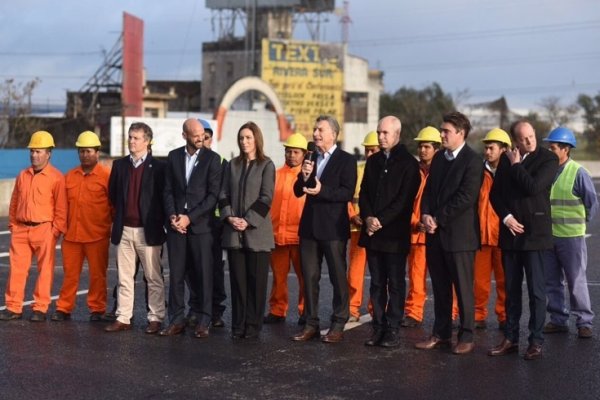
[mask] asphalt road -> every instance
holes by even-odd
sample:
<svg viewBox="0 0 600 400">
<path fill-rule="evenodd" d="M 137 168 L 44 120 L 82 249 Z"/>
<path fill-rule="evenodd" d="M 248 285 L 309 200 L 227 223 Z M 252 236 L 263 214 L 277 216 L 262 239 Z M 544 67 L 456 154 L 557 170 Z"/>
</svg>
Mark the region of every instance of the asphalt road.
<svg viewBox="0 0 600 400">
<path fill-rule="evenodd" d="M 465 356 L 453 356 L 448 350 L 420 351 L 413 348 L 415 343 L 428 335 L 433 322 L 432 299 L 427 299 L 425 327 L 401 330 L 402 345 L 394 350 L 364 347 L 363 342 L 370 334 L 369 323 L 354 324 L 348 329 L 343 343 L 332 345 L 319 342 L 295 343 L 288 338 L 298 330 L 295 312 L 282 324 L 265 326 L 259 340 L 231 341 L 229 305 L 225 315 L 226 328 L 212 329 L 210 339 L 195 339 L 190 331 L 178 337 L 158 337 L 144 334 L 145 320 L 144 285 L 137 281 L 134 327 L 132 331 L 108 334 L 103 331 L 105 323 L 89 323 L 84 293 L 80 294 L 73 320 L 64 323 L 50 322 L 34 324 L 26 320 L 32 310 L 26 306 L 24 320 L 0 323 L 0 399 L 105 399 L 168 399 L 172 398 L 265 399 L 401 399 L 596 399 L 600 398 L 600 335 L 597 329 L 592 340 L 577 339 L 573 318 L 570 334 L 546 335 L 543 359 L 531 362 L 521 359 L 526 346 L 528 312 L 523 316 L 520 354 L 496 358 L 487 357 L 486 350 L 501 340 L 501 335 L 492 319 L 486 331 L 476 331 L 476 352 Z M 596 218 L 588 228 L 589 269 L 588 274 L 590 293 L 595 309 L 600 302 L 600 218 Z M 2 232 L 0 236 L 0 296 L 4 293 L 8 271 L 9 234 Z M 331 307 L 331 291 L 328 279 L 325 275 L 322 282 L 321 320 L 327 322 Z M 62 261 L 59 251 L 52 294 L 58 294 L 62 279 Z M 34 265 L 28 281 L 26 300 L 30 300 L 36 274 Z M 113 256 L 108 273 L 111 286 L 117 281 Z M 290 275 L 291 298 L 296 298 L 297 288 L 294 275 Z M 87 271 L 85 267 L 79 290 L 87 290 Z M 6 227 L 6 219 L 0 219 L 0 227 Z M 168 267 L 165 261 L 165 271 L 168 280 Z"/>
</svg>

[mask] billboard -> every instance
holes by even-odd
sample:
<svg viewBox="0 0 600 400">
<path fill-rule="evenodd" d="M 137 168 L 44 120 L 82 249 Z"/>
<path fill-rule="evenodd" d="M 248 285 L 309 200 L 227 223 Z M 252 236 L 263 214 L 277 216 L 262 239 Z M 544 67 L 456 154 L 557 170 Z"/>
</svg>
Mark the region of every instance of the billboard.
<svg viewBox="0 0 600 400">
<path fill-rule="evenodd" d="M 123 13 L 123 43 L 122 90 L 122 101 L 125 116 L 142 116 L 143 110 L 143 20 L 127 13 Z"/>
<path fill-rule="evenodd" d="M 295 8 L 307 12 L 329 12 L 335 9 L 335 0 L 255 0 L 252 2 L 248 2 L 248 0 L 206 0 L 206 7 L 210 9 L 247 9 L 253 6 L 260 8 Z"/>
<path fill-rule="evenodd" d="M 271 85 L 283 103 L 285 114 L 291 117 L 294 131 L 308 136 L 312 131 L 315 118 L 322 114 L 333 115 L 342 126 L 344 113 L 343 90 L 343 58 L 344 50 L 342 45 L 285 40 L 276 40 L 262 39 L 262 63 L 261 78 Z"/>
</svg>

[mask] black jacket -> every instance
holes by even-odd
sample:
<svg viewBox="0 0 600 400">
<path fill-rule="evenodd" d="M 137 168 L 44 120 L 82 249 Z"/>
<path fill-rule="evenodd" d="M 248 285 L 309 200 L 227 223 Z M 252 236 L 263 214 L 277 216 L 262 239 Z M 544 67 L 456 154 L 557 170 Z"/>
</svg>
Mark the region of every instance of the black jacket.
<svg viewBox="0 0 600 400">
<path fill-rule="evenodd" d="M 222 170 L 220 156 L 216 153 L 209 149 L 201 148 L 199 152 L 188 182 L 185 176 L 186 161 L 185 146 L 169 151 L 166 170 L 166 177 L 163 195 L 166 218 L 168 219 L 171 215 L 187 214 L 191 223 L 189 228 L 193 234 L 211 233 L 211 221 L 218 198 L 221 186 Z M 166 226 L 170 226 L 168 220 Z"/>
<path fill-rule="evenodd" d="M 445 160 L 444 150 L 439 151 L 433 158 L 428 178 L 421 201 L 421 215 L 428 214 L 434 217 L 437 221 L 438 227 L 437 232 L 443 249 L 450 252 L 469 251 L 474 251 L 480 248 L 480 229 L 478 213 L 478 200 L 480 188 L 483 180 L 483 163 L 481 157 L 465 144 L 454 161 L 449 162 Z M 426 239 L 429 244 L 432 236 L 428 234 Z"/>
<path fill-rule="evenodd" d="M 404 145 L 399 144 L 391 149 L 388 159 L 382 150 L 367 159 L 359 196 L 359 204 L 361 217 L 364 222 L 369 217 L 377 217 L 383 227 L 371 236 L 366 233 L 366 223 L 360 233 L 359 245 L 368 249 L 392 253 L 408 253 L 410 249 L 410 224 L 414 200 L 420 185 L 420 176 L 418 162 L 406 149 Z"/>
<path fill-rule="evenodd" d="M 140 215 L 144 230 L 146 243 L 151 246 L 157 246 L 163 244 L 166 238 L 164 225 L 165 219 L 162 194 L 164 185 L 165 173 L 165 163 L 148 155 L 144 163 L 144 171 L 142 176 L 140 197 L 139 201 Z M 122 235 L 129 182 L 129 166 L 131 165 L 130 156 L 126 156 L 113 162 L 109 183 L 109 197 L 115 212 L 111 236 L 111 243 L 119 245 Z"/>
<path fill-rule="evenodd" d="M 548 150 L 539 146 L 536 150 L 528 155 L 522 162 L 511 166 L 507 156 L 502 154 L 490 194 L 490 200 L 493 207 L 500 219 L 500 230 L 499 245 L 502 249 L 511 250 L 540 250 L 552 248 L 552 230 L 550 200 L 550 190 L 558 169 L 558 159 L 556 155 Z M 502 222 L 509 214 L 513 215 L 517 221 L 524 225 L 524 234 L 514 236 Z"/>
<path fill-rule="evenodd" d="M 353 156 L 338 147 L 332 154 L 321 176 L 321 190 L 317 196 L 307 195 L 299 226 L 299 236 L 308 239 L 329 241 L 336 240 L 347 240 L 350 236 L 350 227 L 348 211 L 348 202 L 352 200 L 356 186 L 357 172 L 356 162 Z M 300 172 L 294 186 L 294 192 L 297 197 L 303 196 L 304 181 Z M 313 173 L 316 173 L 316 164 Z"/>
</svg>

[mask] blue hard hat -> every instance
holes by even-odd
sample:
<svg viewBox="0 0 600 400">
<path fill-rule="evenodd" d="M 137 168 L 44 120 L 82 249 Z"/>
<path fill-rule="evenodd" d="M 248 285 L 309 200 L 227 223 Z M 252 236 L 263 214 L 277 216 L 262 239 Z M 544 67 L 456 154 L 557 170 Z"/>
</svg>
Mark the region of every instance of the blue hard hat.
<svg viewBox="0 0 600 400">
<path fill-rule="evenodd" d="M 211 126 L 208 121 L 207 121 L 203 119 L 198 118 L 198 120 L 203 127 L 205 131 L 211 134 L 211 137 L 213 132 L 213 131 Z"/>
<path fill-rule="evenodd" d="M 576 139 L 574 133 L 570 129 L 563 127 L 557 127 L 549 133 L 548 137 L 544 138 L 543 141 L 549 142 L 562 143 L 567 144 L 574 148 L 576 147 Z"/>
</svg>

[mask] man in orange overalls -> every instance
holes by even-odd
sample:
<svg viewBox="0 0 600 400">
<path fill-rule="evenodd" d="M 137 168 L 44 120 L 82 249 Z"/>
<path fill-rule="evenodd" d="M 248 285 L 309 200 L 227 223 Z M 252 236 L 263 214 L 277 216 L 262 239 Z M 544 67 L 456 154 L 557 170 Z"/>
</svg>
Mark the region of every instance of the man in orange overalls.
<svg viewBox="0 0 600 400">
<path fill-rule="evenodd" d="M 358 204 L 360 189 L 366 162 L 359 162 L 357 166 L 357 182 L 353 200 L 349 205 L 348 209 L 351 225 L 351 234 L 349 252 L 348 279 L 350 302 L 350 316 L 348 322 L 358 322 L 363 298 L 364 282 L 365 270 L 367 262 L 366 255 L 366 248 L 358 246 L 362 221 Z M 372 131 L 365 136 L 362 143 L 365 153 L 365 159 L 378 152 L 379 150 L 378 136 L 376 131 Z M 371 306 L 368 311 L 371 313 Z"/>
<path fill-rule="evenodd" d="M 298 227 L 306 196 L 296 197 L 293 191 L 293 186 L 299 174 L 307 149 L 307 140 L 302 134 L 296 133 L 289 136 L 284 144 L 285 152 L 285 164 L 277 170 L 271 212 L 275 243 L 275 248 L 271 253 L 271 267 L 273 275 L 271 294 L 269 300 L 269 312 L 262 321 L 266 324 L 276 323 L 285 321 L 288 309 L 288 293 L 287 278 L 290 268 L 290 261 L 293 265 L 299 284 L 298 310 L 299 318 L 298 324 L 304 324 L 303 312 L 304 308 L 304 286 L 300 261 Z"/>
<path fill-rule="evenodd" d="M 482 141 L 485 147 L 484 154 L 485 158 L 483 182 L 479 193 L 479 212 L 481 239 L 481 249 L 475 254 L 474 279 L 475 313 L 475 329 L 483 329 L 487 328 L 488 303 L 490 292 L 492 271 L 496 282 L 496 298 L 495 311 L 500 329 L 503 330 L 506 321 L 505 302 L 505 284 L 501 250 L 498 245 L 499 235 L 499 219 L 489 200 L 489 195 L 494 179 L 495 172 L 500 160 L 500 156 L 512 145 L 510 137 L 504 130 L 496 128 L 488 132 Z"/>
<path fill-rule="evenodd" d="M 423 192 L 429 172 L 429 168 L 434 155 L 439 149 L 441 145 L 441 137 L 440 133 L 436 128 L 429 126 L 420 131 L 414 140 L 418 142 L 418 154 L 421 179 L 421 183 L 414 202 L 413 211 L 411 221 L 411 247 L 408 259 L 408 291 L 405 303 L 405 315 L 401 325 L 403 327 L 416 327 L 421 325 L 423 319 L 424 309 L 424 305 L 426 298 L 426 277 L 427 273 L 426 264 L 425 228 L 420 221 L 421 217 L 420 205 Z"/>
<path fill-rule="evenodd" d="M 36 255 L 38 275 L 33 295 L 34 301 L 32 307 L 33 313 L 29 321 L 36 322 L 46 321 L 46 315 L 51 299 L 51 291 L 55 258 L 55 246 L 60 235 L 66 233 L 67 205 L 64 175 L 49 163 L 54 143 L 52 135 L 45 131 L 37 131 L 31 137 L 29 144 L 31 166 L 21 171 L 16 180 L 10 203 L 8 228 L 11 233 L 11 241 L 9 253 L 10 261 L 9 276 L 5 293 L 6 309 L 0 312 L 0 319 L 5 321 L 21 319 L 25 287 L 33 256 Z"/>
<path fill-rule="evenodd" d="M 67 173 L 65 179 L 67 191 L 68 209 L 67 231 L 62 243 L 63 265 L 64 274 L 62 287 L 56 305 L 56 311 L 50 318 L 54 321 L 63 321 L 71 319 L 71 313 L 75 307 L 76 295 L 84 260 L 87 259 L 89 272 L 89 289 L 87 297 L 87 303 L 90 313 L 90 321 L 101 321 L 106 310 L 107 292 L 106 276 L 108 264 L 110 231 L 112 219 L 110 203 L 108 195 L 109 168 L 99 164 L 99 151 L 101 144 L 97 135 L 89 130 L 80 134 L 75 145 L 78 149 L 80 165 Z"/>
</svg>

